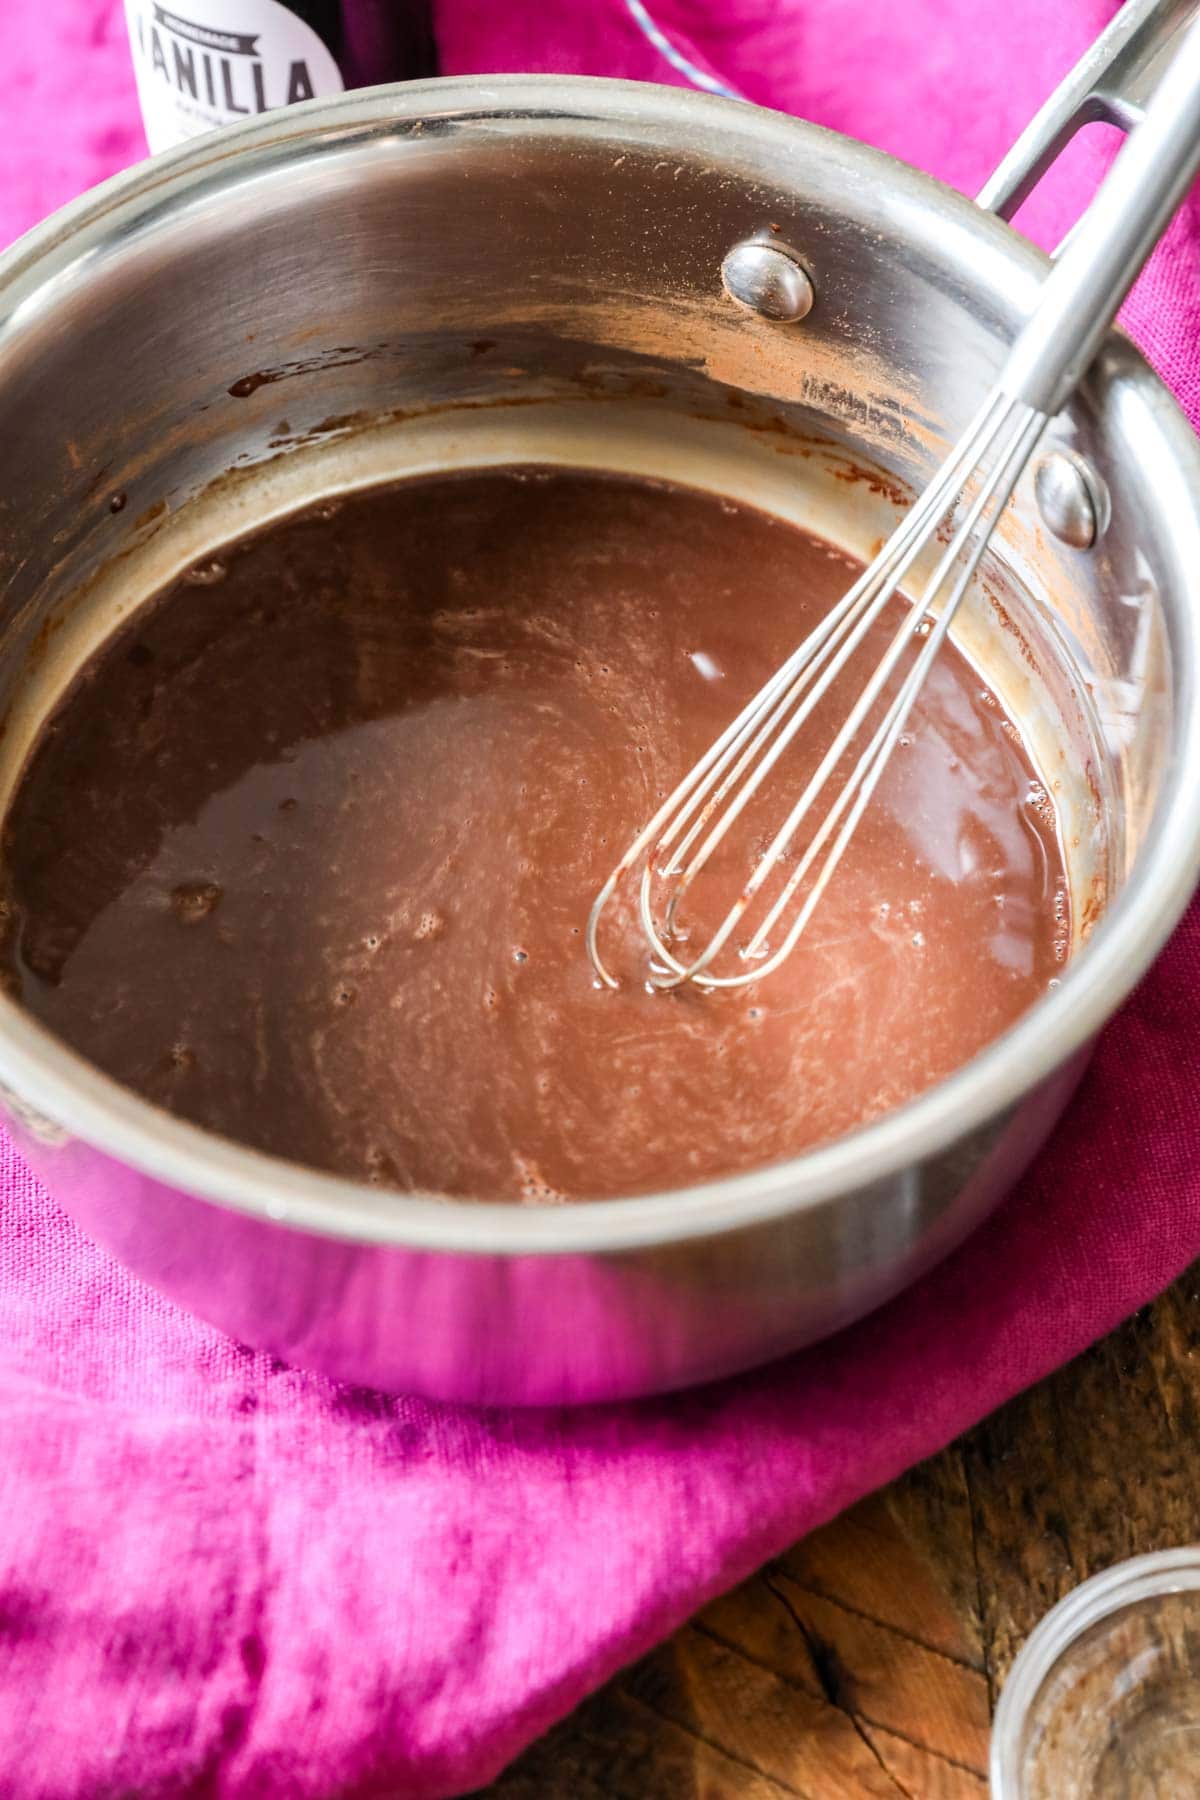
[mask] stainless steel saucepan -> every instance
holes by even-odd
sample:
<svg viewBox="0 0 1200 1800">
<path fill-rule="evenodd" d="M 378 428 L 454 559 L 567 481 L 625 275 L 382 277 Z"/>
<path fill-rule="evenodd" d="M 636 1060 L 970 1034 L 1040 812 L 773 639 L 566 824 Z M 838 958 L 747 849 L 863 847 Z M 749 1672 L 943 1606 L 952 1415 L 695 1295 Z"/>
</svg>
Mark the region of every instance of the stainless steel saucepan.
<svg viewBox="0 0 1200 1800">
<path fill-rule="evenodd" d="M 1047 260 L 989 211 L 891 159 L 817 128 L 713 97 L 585 79 L 452 80 L 344 96 L 218 133 L 133 170 L 48 221 L 0 261 L 0 805 L 39 725 L 81 662 L 131 608 L 230 534 L 331 492 L 410 472 L 522 460 L 641 471 L 751 500 L 868 555 L 976 407 L 1044 279 Z M 928 1268 L 986 1215 L 1045 1137 L 1077 1081 L 1089 1042 L 1145 968 L 1192 893 L 1200 848 L 1200 713 L 1195 698 L 1200 612 L 1200 450 L 1171 398 L 1129 342 L 1114 334 L 1019 496 L 956 635 L 1031 742 L 1063 820 L 1077 942 L 1060 987 L 969 1065 L 901 1111 L 807 1156 L 717 1184 L 572 1208 L 460 1203 L 354 1185 L 251 1152 L 171 1118 L 89 1067 L 7 999 L 0 1002 L 0 1076 L 9 1119 L 32 1163 L 87 1230 L 152 1282 L 239 1337 L 342 1379 L 460 1399 L 549 1403 L 645 1393 L 717 1376 L 785 1352 L 858 1317 Z M 1145 67 L 1186 8 L 1138 2 L 1001 173 L 990 200 L 1009 206 L 1080 117 L 1134 117 Z"/>
</svg>

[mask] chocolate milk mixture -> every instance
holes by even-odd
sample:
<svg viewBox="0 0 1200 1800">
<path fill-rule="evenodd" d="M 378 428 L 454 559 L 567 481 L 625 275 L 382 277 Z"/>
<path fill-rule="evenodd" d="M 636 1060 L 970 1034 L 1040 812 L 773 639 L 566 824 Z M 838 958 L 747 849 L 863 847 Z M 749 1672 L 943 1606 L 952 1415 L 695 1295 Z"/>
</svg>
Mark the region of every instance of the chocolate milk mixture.
<svg viewBox="0 0 1200 1800">
<path fill-rule="evenodd" d="M 466 1197 L 564 1201 L 668 1188 L 782 1158 L 887 1112 L 966 1061 L 1045 991 L 1067 949 L 1065 885 L 1052 812 L 1018 740 L 973 669 L 947 649 L 831 889 L 791 961 L 764 982 L 730 993 L 647 993 L 644 949 L 620 911 L 605 946 L 624 980 L 616 993 L 597 986 L 582 943 L 588 909 L 601 880 L 662 795 L 847 585 L 853 570 L 836 551 L 767 515 L 696 493 L 601 475 L 511 469 L 408 482 L 313 510 L 237 543 L 148 604 L 89 665 L 41 737 L 6 823 L 7 964 L 23 1004 L 90 1060 L 169 1111 L 274 1154 L 369 1181 Z M 801 760 L 777 794 L 782 819 Z"/>
</svg>

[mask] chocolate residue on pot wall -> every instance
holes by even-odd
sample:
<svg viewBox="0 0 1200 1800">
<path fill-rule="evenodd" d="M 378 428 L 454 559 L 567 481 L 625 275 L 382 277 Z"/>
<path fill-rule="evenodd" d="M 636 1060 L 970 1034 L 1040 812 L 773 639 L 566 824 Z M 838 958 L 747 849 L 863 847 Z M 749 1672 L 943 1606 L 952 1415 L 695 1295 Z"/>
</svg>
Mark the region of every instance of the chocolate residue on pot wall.
<svg viewBox="0 0 1200 1800">
<path fill-rule="evenodd" d="M 260 388 L 299 376 L 339 367 L 352 366 L 370 359 L 372 349 L 342 346 L 308 357 L 295 359 L 271 368 L 255 371 L 239 377 L 230 384 L 227 391 L 231 397 L 243 399 L 252 397 Z"/>
<path fill-rule="evenodd" d="M 961 1064 L 1040 996 L 1060 965 L 1065 889 L 1052 812 L 1012 727 L 966 663 L 946 652 L 804 945 L 774 977 L 736 993 L 646 993 L 644 949 L 629 908 L 618 910 L 607 952 L 625 980 L 616 994 L 596 986 L 581 931 L 597 886 L 658 799 L 853 577 L 842 554 L 769 516 L 710 496 L 612 477 L 526 468 L 415 481 L 318 506 L 211 555 L 119 630 L 66 697 L 35 750 L 6 823 L 5 962 L 26 1006 L 87 1057 L 170 1111 L 276 1154 L 385 1185 L 544 1203 L 672 1187 L 780 1158 L 886 1112 Z M 753 837 L 714 871 L 714 904 L 744 883 Z M 772 796 L 773 819 L 813 762 L 803 751 Z"/>
</svg>

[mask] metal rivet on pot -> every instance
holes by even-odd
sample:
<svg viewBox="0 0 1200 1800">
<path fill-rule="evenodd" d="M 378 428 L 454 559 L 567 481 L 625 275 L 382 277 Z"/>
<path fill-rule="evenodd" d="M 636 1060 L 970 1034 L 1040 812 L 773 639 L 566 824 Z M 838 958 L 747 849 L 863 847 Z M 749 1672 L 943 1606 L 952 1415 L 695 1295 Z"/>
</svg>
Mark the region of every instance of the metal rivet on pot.
<svg viewBox="0 0 1200 1800">
<path fill-rule="evenodd" d="M 1106 485 L 1094 469 L 1080 457 L 1065 451 L 1052 451 L 1039 461 L 1034 472 L 1034 490 L 1040 514 L 1048 529 L 1061 541 L 1077 549 L 1090 549 L 1107 528 L 1111 513 L 1111 505 Z"/>
<path fill-rule="evenodd" d="M 734 246 L 726 255 L 721 266 L 722 281 L 727 294 L 736 302 L 764 318 L 776 323 L 788 323 L 803 319 L 811 309 L 815 298 L 812 282 L 807 272 L 793 254 L 777 245 L 759 240 L 748 240 Z"/>
</svg>

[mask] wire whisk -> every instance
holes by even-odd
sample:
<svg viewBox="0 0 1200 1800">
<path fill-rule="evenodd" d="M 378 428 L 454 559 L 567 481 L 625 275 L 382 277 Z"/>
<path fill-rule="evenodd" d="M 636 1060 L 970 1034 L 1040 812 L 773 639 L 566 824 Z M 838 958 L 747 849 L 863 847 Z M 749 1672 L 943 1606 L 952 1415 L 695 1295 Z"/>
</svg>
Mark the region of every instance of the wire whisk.
<svg viewBox="0 0 1200 1800">
<path fill-rule="evenodd" d="M 618 986 L 599 949 L 600 928 L 610 902 L 625 880 L 638 880 L 636 913 L 649 954 L 648 980 L 654 988 L 737 988 L 764 979 L 791 955 L 821 901 L 879 784 L 1002 514 L 1048 421 L 1078 385 L 1125 295 L 1200 166 L 1200 21 L 1187 32 L 1150 105 L 1053 267 L 992 392 L 932 481 L 861 576 L 691 768 L 632 842 L 595 898 L 587 924 L 586 947 L 599 980 Z M 828 740 L 819 742 L 816 765 L 758 859 L 746 849 L 744 883 L 698 954 L 685 950 L 678 909 L 776 769 L 780 786 L 786 779 L 786 754 L 924 557 L 935 564 L 918 597 L 909 599 L 887 647 Z"/>
</svg>

